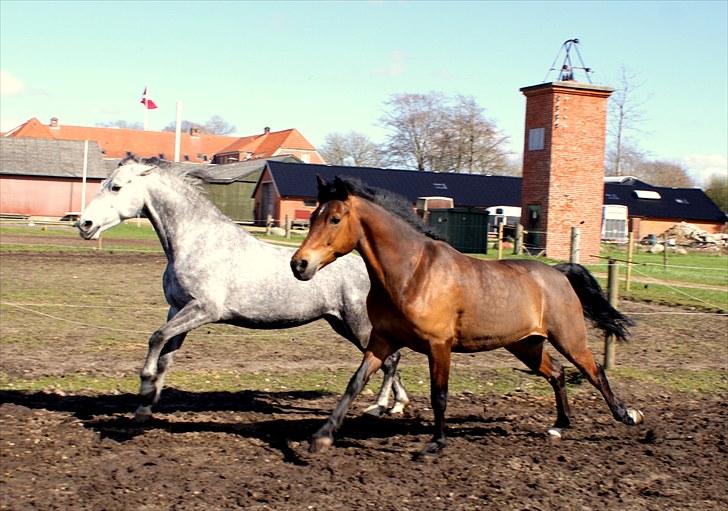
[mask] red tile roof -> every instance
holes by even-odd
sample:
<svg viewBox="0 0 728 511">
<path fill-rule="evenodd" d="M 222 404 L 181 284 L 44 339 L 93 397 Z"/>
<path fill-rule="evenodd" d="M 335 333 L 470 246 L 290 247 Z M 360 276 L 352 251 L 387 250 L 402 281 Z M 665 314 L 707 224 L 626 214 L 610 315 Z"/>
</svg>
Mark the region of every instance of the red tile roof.
<svg viewBox="0 0 728 511">
<path fill-rule="evenodd" d="M 65 140 L 96 140 L 108 158 L 123 158 L 130 152 L 138 156 L 145 157 L 164 155 L 165 159 L 172 160 L 174 156 L 175 132 L 147 131 L 119 128 L 72 126 L 59 124 L 55 127 L 43 124 L 36 118 L 32 118 L 23 124 L 3 135 L 9 137 L 20 137 Z M 284 153 L 290 149 L 295 150 L 312 151 L 317 156 L 310 160 L 317 163 L 319 158 L 314 147 L 294 128 L 280 131 L 270 132 L 241 138 L 229 136 L 201 134 L 194 136 L 186 132 L 181 135 L 180 154 L 180 161 L 201 162 L 204 154 L 210 161 L 216 153 L 233 152 L 247 152 L 257 157 L 266 157 Z"/>
<path fill-rule="evenodd" d="M 275 132 L 266 131 L 262 134 L 245 137 L 240 138 L 227 147 L 220 151 L 221 154 L 230 153 L 248 153 L 253 157 L 257 158 L 282 154 L 296 154 L 299 152 L 312 152 L 311 163 L 323 163 L 314 146 L 296 129 L 288 129 Z"/>
</svg>

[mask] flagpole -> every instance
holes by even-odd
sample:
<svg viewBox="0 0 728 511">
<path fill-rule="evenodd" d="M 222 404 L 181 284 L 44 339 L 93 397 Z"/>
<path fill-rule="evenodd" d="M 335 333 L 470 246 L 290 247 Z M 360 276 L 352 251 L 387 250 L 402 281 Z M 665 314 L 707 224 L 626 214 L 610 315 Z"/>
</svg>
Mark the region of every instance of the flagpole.
<svg viewBox="0 0 728 511">
<path fill-rule="evenodd" d="M 180 162 L 181 131 L 181 117 L 182 103 L 179 99 L 176 103 L 176 118 L 175 139 L 175 143 L 174 162 Z"/>
<path fill-rule="evenodd" d="M 81 199 L 81 203 L 80 212 L 82 215 L 85 209 L 86 197 L 87 174 L 88 166 L 88 160 L 89 140 L 84 140 L 84 158 L 82 170 L 82 180 Z"/>
<path fill-rule="evenodd" d="M 148 102 L 149 94 L 148 90 L 148 86 L 145 86 L 144 103 L 143 101 L 144 109 L 144 131 L 148 131 L 148 111 L 149 113 Z"/>
</svg>

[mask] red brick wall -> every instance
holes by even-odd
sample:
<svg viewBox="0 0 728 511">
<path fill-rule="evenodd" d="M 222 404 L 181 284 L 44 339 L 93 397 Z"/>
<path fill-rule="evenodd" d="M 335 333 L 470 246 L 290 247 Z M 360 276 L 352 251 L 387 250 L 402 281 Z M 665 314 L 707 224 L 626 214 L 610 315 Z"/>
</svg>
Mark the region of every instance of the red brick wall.
<svg viewBox="0 0 728 511">
<path fill-rule="evenodd" d="M 612 89 L 570 82 L 556 82 L 522 89 L 527 98 L 525 130 L 522 191 L 523 223 L 527 225 L 528 204 L 540 204 L 542 209 L 541 230 L 546 231 L 541 243 L 545 248 L 547 257 L 566 260 L 570 255 L 571 226 L 580 228 L 580 262 L 596 261 L 594 256 L 599 254 L 604 182 L 603 166 L 605 143 L 607 99 Z M 544 149 L 528 151 L 528 135 L 531 128 L 544 128 Z"/>
</svg>

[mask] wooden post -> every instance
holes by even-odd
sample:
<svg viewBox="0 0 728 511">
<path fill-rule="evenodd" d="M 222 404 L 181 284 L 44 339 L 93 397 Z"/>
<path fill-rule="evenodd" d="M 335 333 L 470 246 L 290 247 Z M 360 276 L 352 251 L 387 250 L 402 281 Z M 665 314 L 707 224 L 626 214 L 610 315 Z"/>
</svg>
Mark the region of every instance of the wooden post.
<svg viewBox="0 0 728 511">
<path fill-rule="evenodd" d="M 497 251 L 497 259 L 500 260 L 502 259 L 503 247 L 503 223 L 499 223 L 498 228 Z"/>
<path fill-rule="evenodd" d="M 628 238 L 628 243 L 627 262 L 625 280 L 625 291 L 628 292 L 630 291 L 631 279 L 632 268 L 634 247 L 634 233 L 629 231 Z"/>
<path fill-rule="evenodd" d="M 516 227 L 516 237 L 514 243 L 514 250 L 513 255 L 521 255 L 522 251 L 523 243 L 523 226 L 519 223 Z"/>
<path fill-rule="evenodd" d="M 580 235 L 580 231 L 578 227 L 571 227 L 571 242 L 570 263 L 579 263 L 579 251 Z"/>
<path fill-rule="evenodd" d="M 663 253 L 663 269 L 666 270 L 668 269 L 668 253 L 667 255 L 668 247 L 668 239 L 667 234 L 663 234 L 663 244 L 664 248 Z"/>
<path fill-rule="evenodd" d="M 102 250 L 102 240 L 101 233 L 98 238 L 97 248 L 99 251 Z"/>
<path fill-rule="evenodd" d="M 617 263 L 614 259 L 610 259 L 608 265 L 608 298 L 610 305 L 616 308 L 618 304 L 618 268 Z M 605 335 L 604 358 L 604 369 L 607 370 L 612 369 L 615 365 L 615 360 L 616 338 L 613 334 Z"/>
<path fill-rule="evenodd" d="M 291 234 L 291 221 L 288 215 L 286 215 L 285 218 L 285 237 L 290 240 Z"/>
<path fill-rule="evenodd" d="M 266 235 L 270 235 L 273 223 L 273 220 L 272 215 L 267 215 L 266 224 Z"/>
</svg>

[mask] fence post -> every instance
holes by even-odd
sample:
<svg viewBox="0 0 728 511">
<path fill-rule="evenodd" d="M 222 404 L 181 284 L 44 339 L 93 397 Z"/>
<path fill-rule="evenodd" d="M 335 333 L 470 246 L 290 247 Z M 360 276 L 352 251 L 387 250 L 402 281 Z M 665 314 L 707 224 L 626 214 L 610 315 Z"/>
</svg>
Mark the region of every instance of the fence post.
<svg viewBox="0 0 728 511">
<path fill-rule="evenodd" d="M 663 253 L 663 269 L 666 270 L 668 269 L 668 253 L 667 255 L 668 247 L 668 238 L 667 234 L 663 234 L 663 244 L 664 248 Z"/>
<path fill-rule="evenodd" d="M 514 242 L 514 248 L 513 255 L 519 255 L 522 253 L 523 239 L 523 226 L 519 223 L 516 227 L 516 234 Z"/>
<path fill-rule="evenodd" d="M 102 238 L 101 234 L 99 234 L 97 246 L 97 250 L 102 250 Z"/>
<path fill-rule="evenodd" d="M 499 223 L 498 227 L 497 250 L 497 259 L 500 260 L 502 259 L 503 245 L 503 223 Z"/>
<path fill-rule="evenodd" d="M 291 220 L 290 220 L 288 215 L 285 215 L 285 235 L 286 239 L 290 239 L 291 235 Z"/>
<path fill-rule="evenodd" d="M 266 222 L 266 235 L 270 235 L 273 223 L 273 220 L 272 215 L 267 215 Z"/>
<path fill-rule="evenodd" d="M 609 259 L 608 266 L 608 298 L 610 305 L 616 308 L 618 300 L 618 269 L 617 262 L 613 259 Z M 607 370 L 612 369 L 615 365 L 615 360 L 616 338 L 612 333 L 605 336 L 604 357 L 604 369 Z"/>
<path fill-rule="evenodd" d="M 579 263 L 579 251 L 580 235 L 580 231 L 578 227 L 571 227 L 571 242 L 570 263 Z"/>
<path fill-rule="evenodd" d="M 630 291 L 631 279 L 633 256 L 634 246 L 634 233 L 629 231 L 628 236 L 628 243 L 627 262 L 625 278 L 625 291 L 628 292 Z"/>
</svg>

